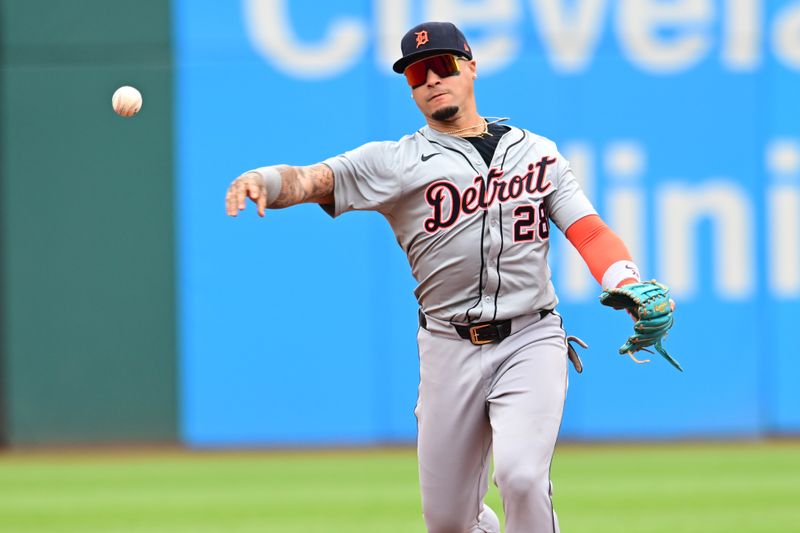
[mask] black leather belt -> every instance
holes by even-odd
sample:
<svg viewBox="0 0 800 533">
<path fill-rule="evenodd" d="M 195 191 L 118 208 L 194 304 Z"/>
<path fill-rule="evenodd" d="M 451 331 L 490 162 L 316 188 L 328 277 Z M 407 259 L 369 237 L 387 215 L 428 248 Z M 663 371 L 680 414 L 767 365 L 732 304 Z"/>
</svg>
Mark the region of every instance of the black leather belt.
<svg viewBox="0 0 800 533">
<path fill-rule="evenodd" d="M 500 342 L 511 334 L 511 319 L 496 321 L 465 325 L 454 325 L 455 330 L 461 338 L 470 340 L 471 344 L 478 345 L 496 343 Z"/>
<path fill-rule="evenodd" d="M 511 334 L 511 319 L 478 323 L 466 325 L 459 325 L 453 324 L 454 329 L 461 338 L 469 340 L 474 345 L 482 345 L 500 342 Z M 427 321 L 425 316 L 420 310 L 419 315 L 419 323 L 422 328 L 427 329 Z M 552 310 L 544 310 L 540 312 L 540 320 L 552 312 Z"/>
</svg>

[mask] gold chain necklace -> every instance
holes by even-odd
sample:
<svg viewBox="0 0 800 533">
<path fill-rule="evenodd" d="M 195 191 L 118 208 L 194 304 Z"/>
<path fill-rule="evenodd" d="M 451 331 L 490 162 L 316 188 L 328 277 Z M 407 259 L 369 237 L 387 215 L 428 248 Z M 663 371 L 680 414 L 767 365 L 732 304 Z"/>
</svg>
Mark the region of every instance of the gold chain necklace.
<svg viewBox="0 0 800 533">
<path fill-rule="evenodd" d="M 435 130 L 445 134 L 463 137 L 465 135 L 459 135 L 460 133 L 483 126 L 483 130 L 474 135 L 468 135 L 471 136 L 481 137 L 493 135 L 488 130 L 489 125 L 508 120 L 508 117 L 496 118 L 488 122 L 485 117 L 481 117 L 481 123 L 467 127 L 453 130 Z"/>
<path fill-rule="evenodd" d="M 441 131 L 444 133 L 449 135 L 460 136 L 459 134 L 466 131 L 471 130 L 478 128 L 482 126 L 483 127 L 481 131 L 477 132 L 474 136 L 480 136 L 489 135 L 488 130 L 488 125 L 485 119 L 481 118 L 481 122 L 477 124 L 467 127 L 459 129 Z"/>
</svg>

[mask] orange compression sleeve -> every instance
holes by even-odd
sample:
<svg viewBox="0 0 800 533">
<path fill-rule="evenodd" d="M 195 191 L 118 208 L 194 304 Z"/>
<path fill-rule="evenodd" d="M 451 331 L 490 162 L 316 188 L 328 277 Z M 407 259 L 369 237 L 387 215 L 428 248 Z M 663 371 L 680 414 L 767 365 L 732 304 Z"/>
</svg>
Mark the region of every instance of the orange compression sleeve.
<svg viewBox="0 0 800 533">
<path fill-rule="evenodd" d="M 594 278 L 606 289 L 606 283 L 612 282 L 615 287 L 628 283 L 639 282 L 638 268 L 633 263 L 630 253 L 623 242 L 602 220 L 598 215 L 588 215 L 573 223 L 566 231 L 566 237 L 578 251 L 585 262 Z M 629 273 L 630 277 L 624 277 Z"/>
</svg>

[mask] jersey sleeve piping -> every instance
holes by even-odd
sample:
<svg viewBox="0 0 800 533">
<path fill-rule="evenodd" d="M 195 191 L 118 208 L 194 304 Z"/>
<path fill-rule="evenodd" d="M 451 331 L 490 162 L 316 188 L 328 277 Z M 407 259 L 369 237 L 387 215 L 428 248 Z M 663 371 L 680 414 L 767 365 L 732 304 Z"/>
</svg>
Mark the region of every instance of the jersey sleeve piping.
<svg viewBox="0 0 800 533">
<path fill-rule="evenodd" d="M 504 167 L 507 156 L 511 148 L 515 146 L 525 140 L 526 136 L 526 131 L 524 130 L 520 130 L 522 133 L 522 137 L 508 146 L 503 156 L 503 158 L 501 162 L 500 169 L 502 170 Z"/>
</svg>

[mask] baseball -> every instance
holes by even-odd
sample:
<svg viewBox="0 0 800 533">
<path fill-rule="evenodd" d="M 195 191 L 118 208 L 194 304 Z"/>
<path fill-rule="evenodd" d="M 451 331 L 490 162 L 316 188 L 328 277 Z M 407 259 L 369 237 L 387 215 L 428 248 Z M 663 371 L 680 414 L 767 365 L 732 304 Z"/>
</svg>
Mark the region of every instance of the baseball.
<svg viewBox="0 0 800 533">
<path fill-rule="evenodd" d="M 112 107 L 117 114 L 123 117 L 131 117 L 140 111 L 142 104 L 142 98 L 141 94 L 136 88 L 129 86 L 122 86 L 115 91 L 112 97 Z"/>
</svg>

